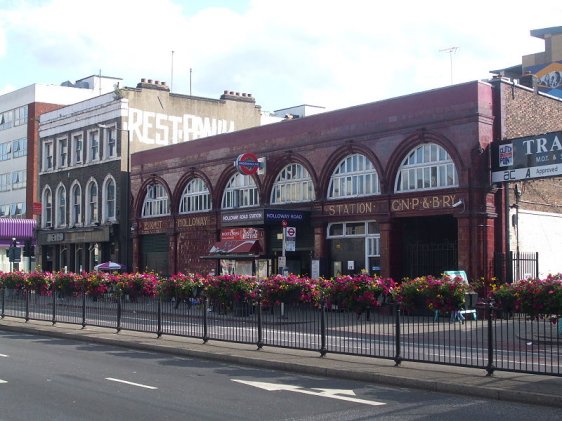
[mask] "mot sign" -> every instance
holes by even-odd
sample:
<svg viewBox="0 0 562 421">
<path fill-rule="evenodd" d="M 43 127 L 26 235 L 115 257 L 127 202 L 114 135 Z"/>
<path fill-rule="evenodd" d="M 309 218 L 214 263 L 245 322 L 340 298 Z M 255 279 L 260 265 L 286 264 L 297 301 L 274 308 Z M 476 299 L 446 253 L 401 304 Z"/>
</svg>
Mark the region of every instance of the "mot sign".
<svg viewBox="0 0 562 421">
<path fill-rule="evenodd" d="M 492 146 L 492 183 L 558 176 L 562 175 L 562 132 L 552 132 L 539 135 L 512 139 Z"/>
</svg>

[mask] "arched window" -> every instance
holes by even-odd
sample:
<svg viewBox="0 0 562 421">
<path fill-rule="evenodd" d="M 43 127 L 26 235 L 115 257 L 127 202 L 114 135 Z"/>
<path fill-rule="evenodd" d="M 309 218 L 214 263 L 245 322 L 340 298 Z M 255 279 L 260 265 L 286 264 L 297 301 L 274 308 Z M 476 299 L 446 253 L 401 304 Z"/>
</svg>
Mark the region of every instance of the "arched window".
<svg viewBox="0 0 562 421">
<path fill-rule="evenodd" d="M 345 157 L 337 166 L 330 179 L 327 198 L 332 199 L 380 194 L 380 189 L 379 178 L 376 170 L 370 160 L 361 154 L 353 154 Z"/>
<path fill-rule="evenodd" d="M 148 186 L 142 209 L 142 217 L 152 217 L 170 214 L 169 198 L 166 190 L 162 184 L 158 183 L 155 183 Z"/>
<path fill-rule="evenodd" d="M 61 227 L 66 225 L 66 191 L 65 186 L 61 185 L 57 188 L 56 195 L 56 226 Z"/>
<path fill-rule="evenodd" d="M 86 190 L 86 199 L 87 203 L 86 222 L 87 225 L 92 225 L 99 222 L 98 217 L 98 188 L 97 184 L 95 180 L 91 180 L 88 184 Z"/>
<path fill-rule="evenodd" d="M 298 163 L 292 163 L 283 168 L 278 175 L 273 186 L 271 196 L 270 203 L 274 204 L 278 204 L 302 202 L 306 202 L 315 200 L 314 188 L 312 180 L 310 175 L 304 166 Z"/>
<path fill-rule="evenodd" d="M 222 196 L 222 209 L 229 209 L 255 206 L 259 205 L 258 191 L 255 182 L 251 176 L 237 173 L 238 174 L 233 175 L 227 184 Z"/>
<path fill-rule="evenodd" d="M 43 206 L 42 219 L 42 224 L 44 228 L 49 228 L 53 226 L 52 213 L 52 193 L 50 187 L 46 186 L 43 192 L 42 197 Z"/>
<path fill-rule="evenodd" d="M 115 221 L 116 211 L 116 187 L 115 180 L 109 175 L 104 182 L 103 193 L 103 221 Z"/>
<path fill-rule="evenodd" d="M 207 211 L 211 209 L 211 198 L 210 193 L 204 181 L 200 178 L 194 178 L 187 183 L 182 193 L 180 200 L 179 213 L 181 214 Z"/>
<path fill-rule="evenodd" d="M 401 166 L 398 172 L 395 184 L 395 192 L 402 192 L 420 190 L 428 190 L 452 187 L 458 186 L 458 178 L 455 166 L 451 158 L 445 149 L 434 143 L 428 143 L 416 147 L 411 150 L 403 161 Z"/>
<path fill-rule="evenodd" d="M 82 197 L 81 186 L 76 181 L 71 188 L 71 196 L 70 219 L 70 225 L 80 225 L 82 222 Z"/>
</svg>

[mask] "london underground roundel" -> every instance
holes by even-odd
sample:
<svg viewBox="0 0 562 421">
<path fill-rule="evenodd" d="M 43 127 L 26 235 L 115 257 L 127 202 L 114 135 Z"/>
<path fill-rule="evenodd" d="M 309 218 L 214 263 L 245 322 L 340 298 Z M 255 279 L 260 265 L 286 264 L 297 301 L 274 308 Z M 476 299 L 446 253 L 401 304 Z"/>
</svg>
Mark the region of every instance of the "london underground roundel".
<svg viewBox="0 0 562 421">
<path fill-rule="evenodd" d="M 235 162 L 235 166 L 240 173 L 247 175 L 251 175 L 256 173 L 259 169 L 259 165 L 258 159 L 256 155 L 252 153 L 245 153 L 238 156 Z"/>
</svg>

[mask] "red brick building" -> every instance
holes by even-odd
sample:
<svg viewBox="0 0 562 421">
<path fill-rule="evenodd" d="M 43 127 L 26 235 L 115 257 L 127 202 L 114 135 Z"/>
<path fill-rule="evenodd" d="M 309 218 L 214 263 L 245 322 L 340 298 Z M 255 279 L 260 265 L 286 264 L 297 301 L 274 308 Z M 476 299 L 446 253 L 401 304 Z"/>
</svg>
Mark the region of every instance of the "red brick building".
<svg viewBox="0 0 562 421">
<path fill-rule="evenodd" d="M 133 270 L 158 269 L 166 273 L 225 271 L 241 273 L 276 273 L 281 266 L 291 272 L 328 276 L 365 270 L 396 278 L 441 273 L 446 270 L 465 270 L 470 278 L 493 275 L 494 252 L 505 251 L 508 244 L 505 206 L 509 185 L 492 184 L 490 170 L 490 144 L 501 139 L 546 131 L 560 125 L 561 102 L 504 79 L 496 79 L 489 82 L 472 82 L 187 142 L 132 154 L 131 185 L 134 199 L 133 248 Z M 239 174 L 233 163 L 245 152 L 265 160 L 265 174 Z M 285 236 L 285 250 L 281 238 L 283 220 L 296 234 L 296 242 Z"/>
</svg>

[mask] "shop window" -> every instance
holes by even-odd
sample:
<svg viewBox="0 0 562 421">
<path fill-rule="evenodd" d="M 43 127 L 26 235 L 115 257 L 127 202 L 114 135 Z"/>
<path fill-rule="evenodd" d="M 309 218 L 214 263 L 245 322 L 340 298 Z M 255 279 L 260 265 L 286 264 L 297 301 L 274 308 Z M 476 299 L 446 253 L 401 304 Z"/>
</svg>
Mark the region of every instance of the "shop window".
<svg viewBox="0 0 562 421">
<path fill-rule="evenodd" d="M 226 186 L 222 199 L 222 209 L 229 209 L 246 207 L 259 206 L 259 200 L 258 191 L 255 182 L 251 176 L 240 174 L 234 174 L 229 181 Z"/>
<path fill-rule="evenodd" d="M 359 222 L 348 222 L 332 223 L 328 225 L 327 235 L 330 245 L 333 275 L 358 273 L 366 269 L 370 274 L 380 272 L 380 234 L 378 228 L 378 224 L 374 221 L 361 221 Z"/>
<path fill-rule="evenodd" d="M 344 224 L 342 223 L 338 223 L 336 224 L 330 224 L 328 231 L 328 235 L 329 237 L 342 236 L 344 231 Z"/>
<path fill-rule="evenodd" d="M 403 161 L 398 173 L 395 185 L 395 191 L 398 192 L 436 189 L 454 187 L 458 186 L 458 178 L 455 166 L 450 156 L 445 149 L 438 145 L 433 143 L 418 146 L 409 152 Z"/>
<path fill-rule="evenodd" d="M 363 235 L 365 234 L 365 223 L 361 222 L 362 223 L 347 223 L 346 226 L 346 235 L 348 236 Z"/>
<path fill-rule="evenodd" d="M 314 188 L 310 174 L 303 165 L 296 163 L 292 163 L 283 168 L 278 175 L 274 183 L 270 200 L 272 204 L 280 204 L 289 203 L 306 202 L 315 200 Z"/>
<path fill-rule="evenodd" d="M 338 164 L 330 179 L 328 190 L 328 198 L 333 199 L 380 194 L 380 186 L 378 174 L 371 161 L 361 154 L 354 154 L 346 157 Z"/>
<path fill-rule="evenodd" d="M 211 209 L 211 196 L 206 184 L 201 178 L 194 178 L 187 183 L 182 193 L 180 204 L 179 213 L 182 214 L 197 212 L 207 211 Z"/>
<path fill-rule="evenodd" d="M 155 183 L 148 186 L 142 210 L 142 217 L 152 217 L 166 215 L 170 215 L 169 197 L 167 192 L 163 185 L 159 183 Z"/>
</svg>

